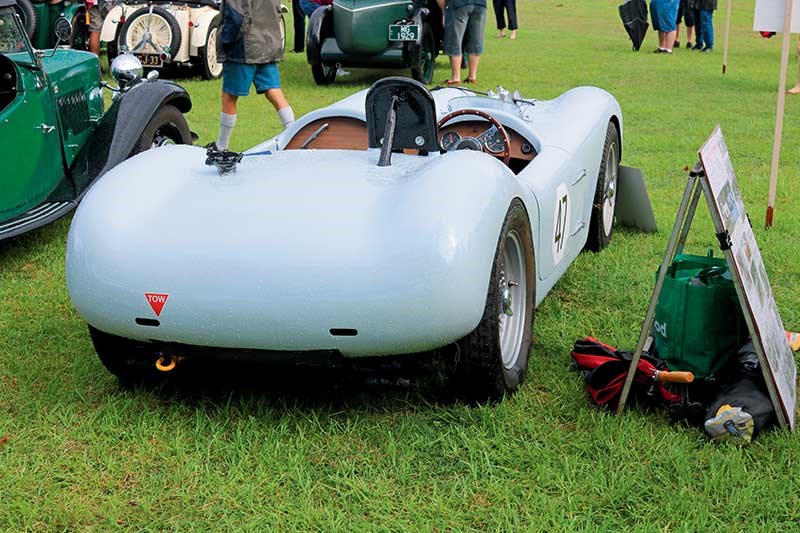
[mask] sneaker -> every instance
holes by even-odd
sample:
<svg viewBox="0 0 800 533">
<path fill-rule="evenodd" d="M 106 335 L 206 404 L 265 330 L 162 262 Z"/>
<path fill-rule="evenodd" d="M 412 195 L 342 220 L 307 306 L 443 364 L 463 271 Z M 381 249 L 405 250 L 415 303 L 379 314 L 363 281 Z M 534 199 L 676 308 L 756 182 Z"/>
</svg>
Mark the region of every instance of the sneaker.
<svg viewBox="0 0 800 533">
<path fill-rule="evenodd" d="M 676 40 L 675 42 L 674 40 L 674 44 L 673 48 L 680 48 L 680 42 Z"/>
<path fill-rule="evenodd" d="M 657 54 L 661 54 L 666 53 L 668 52 L 664 49 L 662 48 L 658 48 L 655 50 L 653 50 L 653 53 Z"/>
<path fill-rule="evenodd" d="M 687 41 L 686 45 L 686 49 L 693 49 L 693 43 L 691 41 Z"/>
<path fill-rule="evenodd" d="M 351 75 L 351 72 L 345 70 L 340 67 L 338 68 L 337 69 L 337 77 L 343 77 Z"/>
<path fill-rule="evenodd" d="M 752 416 L 738 407 L 733 407 L 727 404 L 720 407 L 715 416 L 704 423 L 705 430 L 711 438 L 720 441 L 729 441 L 739 444 L 749 444 L 752 440 L 754 429 L 754 422 Z"/>
<path fill-rule="evenodd" d="M 698 51 L 702 51 L 703 49 L 702 45 L 698 44 L 696 44 L 696 45 L 692 47 L 692 50 Z"/>
<path fill-rule="evenodd" d="M 706 47 L 702 49 L 702 52 L 712 52 L 713 50 L 714 49 L 710 47 Z"/>
</svg>

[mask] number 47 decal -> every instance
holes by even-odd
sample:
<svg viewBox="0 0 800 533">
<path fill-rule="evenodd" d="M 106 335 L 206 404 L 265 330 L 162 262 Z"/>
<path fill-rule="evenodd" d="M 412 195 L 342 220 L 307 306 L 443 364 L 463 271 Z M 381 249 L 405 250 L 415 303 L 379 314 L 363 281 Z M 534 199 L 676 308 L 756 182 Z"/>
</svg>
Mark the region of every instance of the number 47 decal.
<svg viewBox="0 0 800 533">
<path fill-rule="evenodd" d="M 556 191 L 556 201 L 554 206 L 553 235 L 552 251 L 555 264 L 559 263 L 563 257 L 566 243 L 568 236 L 568 226 L 570 206 L 570 199 L 566 185 L 562 183 L 558 187 Z"/>
</svg>

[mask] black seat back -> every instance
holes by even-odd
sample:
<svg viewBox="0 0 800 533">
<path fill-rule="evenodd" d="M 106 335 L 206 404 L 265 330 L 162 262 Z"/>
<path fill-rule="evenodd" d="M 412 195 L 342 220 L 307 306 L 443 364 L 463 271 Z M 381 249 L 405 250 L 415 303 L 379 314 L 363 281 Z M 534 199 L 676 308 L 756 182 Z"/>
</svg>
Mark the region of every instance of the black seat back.
<svg viewBox="0 0 800 533">
<path fill-rule="evenodd" d="M 391 151 L 401 151 L 405 149 L 415 149 L 424 154 L 438 150 L 437 126 L 435 101 L 429 90 L 421 83 L 410 78 L 398 77 L 388 77 L 373 83 L 366 96 L 366 115 L 368 127 L 368 142 L 370 148 L 380 148 L 382 139 L 384 138 L 387 121 L 393 102 L 395 102 L 396 126 Z"/>
<path fill-rule="evenodd" d="M 17 95 L 17 71 L 12 61 L 4 56 L 0 55 L 0 112 L 5 109 L 8 105 L 16 99 Z"/>
</svg>

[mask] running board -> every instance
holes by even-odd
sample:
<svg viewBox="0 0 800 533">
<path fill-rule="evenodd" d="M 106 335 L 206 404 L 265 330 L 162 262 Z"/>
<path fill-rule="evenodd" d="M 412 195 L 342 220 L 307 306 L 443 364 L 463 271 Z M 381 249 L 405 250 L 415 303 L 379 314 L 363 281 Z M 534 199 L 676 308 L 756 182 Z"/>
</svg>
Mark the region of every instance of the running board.
<svg viewBox="0 0 800 533">
<path fill-rule="evenodd" d="M 10 238 L 43 226 L 67 214 L 77 206 L 74 202 L 45 202 L 14 218 L 0 224 L 0 240 Z"/>
</svg>

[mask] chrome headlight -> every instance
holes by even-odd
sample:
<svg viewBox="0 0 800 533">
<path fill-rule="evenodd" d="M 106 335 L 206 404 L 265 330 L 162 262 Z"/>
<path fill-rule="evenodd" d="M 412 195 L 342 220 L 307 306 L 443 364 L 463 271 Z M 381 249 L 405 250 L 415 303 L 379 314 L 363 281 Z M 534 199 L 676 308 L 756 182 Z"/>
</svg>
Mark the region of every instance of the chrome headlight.
<svg viewBox="0 0 800 533">
<path fill-rule="evenodd" d="M 141 79 L 144 72 L 142 64 L 133 54 L 128 53 L 124 53 L 117 56 L 112 62 L 110 67 L 111 73 L 114 78 L 119 84 L 121 88 L 134 83 Z"/>
</svg>

